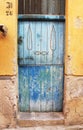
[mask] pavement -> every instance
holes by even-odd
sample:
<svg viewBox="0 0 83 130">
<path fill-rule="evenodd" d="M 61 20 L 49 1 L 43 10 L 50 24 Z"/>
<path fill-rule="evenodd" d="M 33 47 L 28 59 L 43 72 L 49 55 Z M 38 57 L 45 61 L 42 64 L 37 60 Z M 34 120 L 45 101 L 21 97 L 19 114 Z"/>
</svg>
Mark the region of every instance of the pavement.
<svg viewBox="0 0 83 130">
<path fill-rule="evenodd" d="M 31 127 L 23 128 L 19 128 L 19 127 L 11 129 L 12 128 L 8 129 L 3 129 L 6 130 L 83 130 L 83 125 L 69 126 L 64 126 L 60 125 L 62 126 L 47 126 L 35 127 Z"/>
</svg>

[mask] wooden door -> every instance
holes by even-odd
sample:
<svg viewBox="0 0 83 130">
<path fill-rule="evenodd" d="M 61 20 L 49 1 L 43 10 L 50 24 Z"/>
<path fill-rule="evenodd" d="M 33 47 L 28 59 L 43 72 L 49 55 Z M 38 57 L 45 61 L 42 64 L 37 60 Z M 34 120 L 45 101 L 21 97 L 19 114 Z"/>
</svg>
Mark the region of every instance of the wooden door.
<svg viewBox="0 0 83 130">
<path fill-rule="evenodd" d="M 63 97 L 63 83 L 64 59 L 63 61 L 64 53 L 64 22 L 59 20 L 52 20 L 51 16 L 48 17 L 45 21 L 45 17 L 34 20 L 28 19 L 28 18 L 24 20 L 20 20 L 18 26 L 19 30 L 18 35 L 19 35 L 18 48 L 18 54 L 19 72 L 19 107 L 20 111 L 25 112 L 25 111 L 30 112 L 47 112 L 62 111 Z M 48 19 L 51 18 L 51 20 Z"/>
</svg>

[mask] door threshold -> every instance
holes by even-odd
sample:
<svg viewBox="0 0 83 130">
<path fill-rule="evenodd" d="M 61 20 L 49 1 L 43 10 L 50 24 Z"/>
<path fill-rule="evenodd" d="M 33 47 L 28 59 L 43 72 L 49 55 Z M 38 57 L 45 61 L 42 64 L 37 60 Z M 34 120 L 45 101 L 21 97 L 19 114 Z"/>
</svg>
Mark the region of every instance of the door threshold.
<svg viewBox="0 0 83 130">
<path fill-rule="evenodd" d="M 52 125 L 50 126 L 59 125 L 63 125 L 64 123 L 64 117 L 62 112 L 44 112 L 46 113 L 40 112 L 41 113 L 35 112 L 29 112 L 31 113 L 23 112 L 19 112 L 18 115 L 17 120 L 18 126 L 22 127 L 26 127 L 41 126 L 47 126 Z"/>
</svg>

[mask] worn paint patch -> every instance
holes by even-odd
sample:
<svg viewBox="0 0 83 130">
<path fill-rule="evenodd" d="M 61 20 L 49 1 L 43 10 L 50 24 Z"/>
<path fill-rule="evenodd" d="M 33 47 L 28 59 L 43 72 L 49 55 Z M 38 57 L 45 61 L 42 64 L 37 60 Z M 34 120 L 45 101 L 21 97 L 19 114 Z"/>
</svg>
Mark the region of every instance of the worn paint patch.
<svg viewBox="0 0 83 130">
<path fill-rule="evenodd" d="M 18 41 L 19 45 L 18 54 L 19 65 L 42 65 L 49 64 L 47 65 L 56 64 L 63 64 L 64 46 L 64 22 L 53 22 L 35 21 L 37 22 L 31 21 L 20 21 L 19 24 L 19 43 Z"/>
<path fill-rule="evenodd" d="M 17 106 L 17 96 L 18 98 L 17 91 L 17 77 L 15 76 L 1 76 L 0 79 L 0 127 L 15 127 L 16 125 L 16 120 Z"/>
<path fill-rule="evenodd" d="M 79 29 L 83 28 L 83 22 L 82 18 L 78 16 L 78 18 L 77 16 L 74 20 L 74 27 L 78 29 Z"/>
<path fill-rule="evenodd" d="M 61 66 L 31 66 L 27 66 L 23 67 L 19 67 L 19 103 L 20 111 L 60 111 L 62 110 L 63 98 L 63 67 Z"/>
<path fill-rule="evenodd" d="M 83 124 L 83 77 L 81 76 L 82 77 L 78 76 L 80 77 L 76 76 L 65 76 L 65 87 L 64 91 L 65 89 L 64 95 L 65 93 L 64 98 L 64 102 L 65 106 L 64 104 L 65 108 L 64 106 L 65 121 L 66 124 Z"/>
<path fill-rule="evenodd" d="M 19 67 L 19 107 L 20 111 L 62 111 L 63 89 L 63 65 L 64 45 L 64 22 L 52 21 L 19 21 L 19 33 L 18 31 L 19 37 L 19 43 L 18 47 L 19 47 L 18 51 Z"/>
</svg>

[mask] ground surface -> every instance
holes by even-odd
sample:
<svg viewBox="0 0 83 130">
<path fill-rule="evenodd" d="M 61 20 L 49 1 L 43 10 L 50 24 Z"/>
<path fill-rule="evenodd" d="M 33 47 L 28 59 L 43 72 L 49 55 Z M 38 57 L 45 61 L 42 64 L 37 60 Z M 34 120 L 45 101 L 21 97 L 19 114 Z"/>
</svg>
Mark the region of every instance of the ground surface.
<svg viewBox="0 0 83 130">
<path fill-rule="evenodd" d="M 76 126 L 65 126 L 67 127 L 61 126 L 45 126 L 37 127 L 33 127 L 21 128 L 17 127 L 16 129 L 3 129 L 6 130 L 83 130 L 83 125 L 79 126 L 80 125 Z"/>
</svg>

